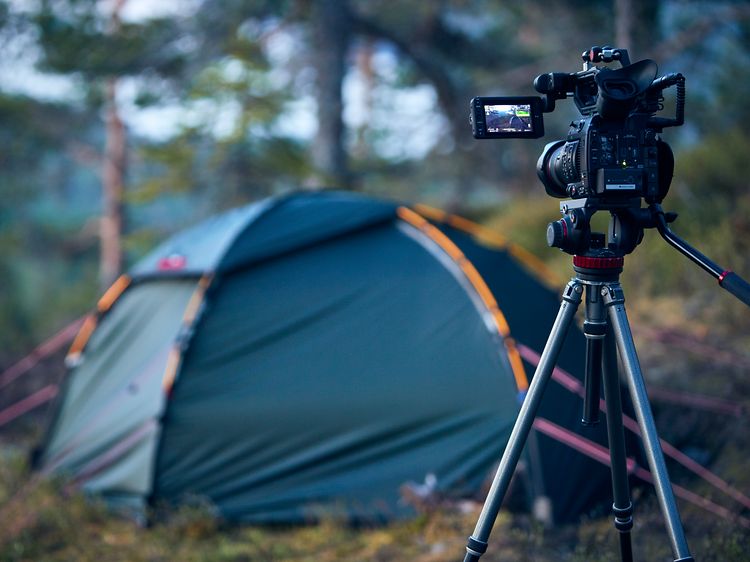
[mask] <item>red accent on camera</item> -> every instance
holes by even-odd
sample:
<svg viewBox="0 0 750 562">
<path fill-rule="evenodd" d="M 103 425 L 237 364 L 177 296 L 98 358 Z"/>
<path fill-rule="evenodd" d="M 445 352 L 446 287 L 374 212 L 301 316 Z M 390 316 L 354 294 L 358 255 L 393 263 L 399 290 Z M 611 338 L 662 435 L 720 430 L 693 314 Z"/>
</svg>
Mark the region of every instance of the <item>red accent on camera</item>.
<svg viewBox="0 0 750 562">
<path fill-rule="evenodd" d="M 624 257 L 604 257 L 582 256 L 575 255 L 573 258 L 573 266 L 590 269 L 604 269 L 621 268 L 624 264 Z"/>
</svg>

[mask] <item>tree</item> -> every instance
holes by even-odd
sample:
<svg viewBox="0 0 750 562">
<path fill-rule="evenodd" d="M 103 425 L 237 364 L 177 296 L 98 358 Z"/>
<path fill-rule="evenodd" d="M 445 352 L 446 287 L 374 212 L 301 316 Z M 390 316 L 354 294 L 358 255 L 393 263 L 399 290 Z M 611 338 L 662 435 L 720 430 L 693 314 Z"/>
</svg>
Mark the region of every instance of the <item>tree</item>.
<svg viewBox="0 0 750 562">
<path fill-rule="evenodd" d="M 123 199 L 125 187 L 126 163 L 126 136 L 125 127 L 119 114 L 117 104 L 117 77 L 111 76 L 105 79 L 104 92 L 106 137 L 102 173 L 103 213 L 100 222 L 101 255 L 100 260 L 100 285 L 104 288 L 109 287 L 122 272 L 123 264 L 122 239 L 123 225 Z M 115 35 L 120 32 L 122 26 L 120 17 L 121 11 L 127 0 L 116 0 L 112 9 L 110 26 L 110 33 Z"/>
<path fill-rule="evenodd" d="M 335 0 L 317 0 L 312 3 L 311 22 L 314 50 L 314 64 L 316 72 L 316 98 L 318 125 L 312 149 L 313 162 L 321 177 L 323 184 L 346 188 L 351 187 L 351 180 L 346 149 L 344 143 L 343 98 L 342 90 L 346 69 L 346 61 L 350 43 L 350 30 L 351 20 L 346 2 Z"/>
<path fill-rule="evenodd" d="M 658 19 L 660 3 L 641 0 L 615 0 L 614 12 L 615 26 L 615 46 L 628 50 L 632 61 L 639 60 L 646 57 L 647 53 L 651 52 L 658 40 Z"/>
<path fill-rule="evenodd" d="M 27 349 L 81 313 L 96 294 L 95 288 L 87 281 L 88 265 L 92 256 L 92 241 L 73 213 L 60 212 L 61 203 L 74 198 L 81 207 L 94 186 L 86 171 L 88 166 L 82 163 L 79 147 L 91 141 L 97 116 L 83 110 L 70 108 L 64 104 L 41 101 L 19 94 L 0 93 L 0 201 L 0 278 L 2 282 L 0 299 L 0 366 L 17 357 L 18 350 Z"/>
<path fill-rule="evenodd" d="M 151 20 L 137 24 L 121 22 L 121 12 L 127 0 L 115 0 L 110 14 L 102 15 L 97 0 L 44 0 L 35 16 L 42 56 L 38 66 L 45 71 L 68 75 L 79 82 L 84 100 L 95 106 L 103 106 L 106 136 L 102 165 L 103 210 L 100 222 L 100 283 L 103 288 L 109 286 L 122 271 L 123 198 L 126 172 L 127 148 L 125 127 L 118 113 L 117 102 L 118 79 L 125 77 L 142 77 L 144 86 L 148 80 L 175 78 L 179 73 L 185 56 L 175 45 L 179 38 L 176 26 L 168 20 Z"/>
<path fill-rule="evenodd" d="M 30 49 L 40 48 L 39 69 L 68 78 L 76 94 L 56 104 L 13 96 L 2 99 L 35 124 L 26 131 L 17 121 L 0 140 L 0 156 L 21 164 L 3 169 L 1 245 L 21 255 L 57 253 L 91 272 L 93 230 L 87 222 L 99 197 L 92 189 L 95 168 L 100 177 L 124 173 L 127 154 L 125 257 L 138 255 L 167 233 L 210 212 L 304 185 L 352 186 L 370 193 L 428 202 L 475 214 L 501 203 L 508 193 L 542 194 L 533 166 L 546 140 L 478 142 L 470 137 L 466 105 L 473 95 L 533 95 L 533 77 L 544 72 L 578 70 L 580 52 L 594 44 L 630 43 L 634 60 L 650 56 L 659 62 L 663 72 L 682 71 L 688 76 L 688 125 L 666 132 L 677 153 L 678 175 L 671 200 L 680 200 L 689 213 L 691 197 L 729 211 L 732 221 L 741 221 L 742 186 L 722 176 L 724 170 L 738 170 L 736 147 L 745 146 L 747 108 L 744 103 L 748 9 L 746 2 L 719 2 L 711 5 L 615 0 L 606 3 L 560 0 L 509 3 L 496 0 L 438 0 L 434 2 L 371 0 L 199 0 L 191 4 L 193 11 L 167 18 L 115 21 L 103 7 L 123 5 L 89 0 L 41 0 L 17 17 L 20 3 L 0 2 L 0 40 L 23 36 Z M 135 100 L 144 107 L 170 104 L 183 112 L 173 134 L 155 139 L 128 134 L 127 142 L 107 142 L 103 117 L 110 116 L 111 140 L 128 129 L 127 117 L 109 111 L 123 86 L 139 90 Z M 547 140 L 565 137 L 570 120 L 579 117 L 572 103 L 561 102 L 554 113 L 545 115 Z M 40 219 L 36 208 L 55 200 L 55 190 L 68 193 L 76 214 Z M 25 290 L 27 280 L 7 254 L 2 270 L 15 279 L 13 292 Z M 685 150 L 706 166 L 698 170 L 683 166 Z M 102 173 L 106 150 L 120 162 Z M 724 186 L 718 192 L 709 185 L 708 168 Z M 65 123 L 41 134 L 36 126 Z M 708 163 L 722 162 L 731 154 L 732 164 L 708 167 Z M 37 195 L 18 205 L 18 193 Z M 18 318 L 37 317 L 19 308 Z M 59 266 L 69 280 L 76 275 Z"/>
</svg>

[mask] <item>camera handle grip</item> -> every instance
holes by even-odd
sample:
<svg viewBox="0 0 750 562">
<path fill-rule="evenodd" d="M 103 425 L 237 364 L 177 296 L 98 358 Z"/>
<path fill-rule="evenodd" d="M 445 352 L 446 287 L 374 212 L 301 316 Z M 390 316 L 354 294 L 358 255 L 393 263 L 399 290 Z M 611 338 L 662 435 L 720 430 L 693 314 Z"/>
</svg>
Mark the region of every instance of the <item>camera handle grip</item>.
<svg viewBox="0 0 750 562">
<path fill-rule="evenodd" d="M 720 286 L 732 294 L 741 301 L 750 307 L 750 284 L 741 277 L 732 271 L 728 271 L 723 273 L 719 280 Z"/>
</svg>

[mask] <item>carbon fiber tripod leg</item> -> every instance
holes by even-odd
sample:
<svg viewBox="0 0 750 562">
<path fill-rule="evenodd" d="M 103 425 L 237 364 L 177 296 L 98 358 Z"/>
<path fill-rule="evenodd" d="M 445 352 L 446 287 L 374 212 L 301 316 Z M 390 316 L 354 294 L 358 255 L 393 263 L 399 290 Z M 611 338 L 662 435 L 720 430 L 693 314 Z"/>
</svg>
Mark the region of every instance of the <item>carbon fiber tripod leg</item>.
<svg viewBox="0 0 750 562">
<path fill-rule="evenodd" d="M 627 470 L 627 461 L 622 420 L 622 405 L 617 363 L 617 355 L 615 338 L 610 327 L 605 335 L 602 366 L 603 370 L 604 395 L 606 402 L 606 416 L 608 439 L 610 453 L 613 496 L 613 511 L 615 515 L 614 524 L 619 533 L 621 561 L 626 562 L 632 562 L 633 558 L 630 532 L 633 525 L 633 506 L 631 501 Z"/>
<path fill-rule="evenodd" d="M 653 476 L 658 499 L 668 532 L 676 562 L 685 562 L 694 560 L 689 551 L 667 470 L 650 406 L 640 366 L 625 310 L 623 292 L 619 283 L 609 283 L 604 286 L 604 302 L 608 309 L 609 318 L 626 376 L 626 380 L 638 421 L 649 466 Z"/>
<path fill-rule="evenodd" d="M 498 468 L 474 531 L 468 540 L 464 562 L 476 562 L 486 552 L 488 539 L 517 464 L 526 442 L 547 383 L 550 378 L 563 343 L 582 298 L 583 286 L 577 279 L 573 279 L 563 291 L 562 302 L 538 365 L 506 446 Z"/>
</svg>

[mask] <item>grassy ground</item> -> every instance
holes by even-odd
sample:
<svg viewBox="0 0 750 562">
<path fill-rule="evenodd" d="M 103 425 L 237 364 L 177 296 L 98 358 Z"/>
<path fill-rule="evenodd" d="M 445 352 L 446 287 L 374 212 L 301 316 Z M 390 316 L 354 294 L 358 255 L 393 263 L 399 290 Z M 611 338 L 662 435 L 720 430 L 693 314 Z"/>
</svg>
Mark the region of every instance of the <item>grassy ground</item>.
<svg viewBox="0 0 750 562">
<path fill-rule="evenodd" d="M 224 527 L 201 508 L 187 508 L 173 512 L 147 530 L 108 513 L 102 506 L 51 482 L 30 483 L 23 469 L 22 456 L 7 453 L 1 465 L 0 560 L 4 562 L 37 561 L 116 562 L 219 561 L 223 562 L 268 561 L 321 562 L 342 560 L 443 562 L 462 559 L 465 538 L 472 530 L 478 514 L 479 505 L 445 508 L 385 527 L 353 529 L 331 520 L 312 526 L 290 528 Z M 526 516 L 502 512 L 493 531 L 490 551 L 482 559 L 489 561 L 618 561 L 617 536 L 608 519 L 586 521 L 580 525 L 549 530 L 531 522 Z M 746 560 L 750 541 L 746 530 L 689 508 L 684 510 L 683 517 L 693 552 L 697 559 L 729 562 Z M 649 496 L 639 501 L 634 536 L 636 560 L 671 560 L 667 539 L 653 499 Z"/>
</svg>

